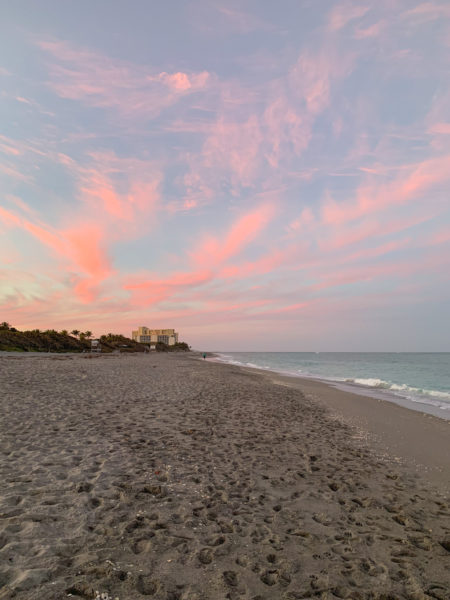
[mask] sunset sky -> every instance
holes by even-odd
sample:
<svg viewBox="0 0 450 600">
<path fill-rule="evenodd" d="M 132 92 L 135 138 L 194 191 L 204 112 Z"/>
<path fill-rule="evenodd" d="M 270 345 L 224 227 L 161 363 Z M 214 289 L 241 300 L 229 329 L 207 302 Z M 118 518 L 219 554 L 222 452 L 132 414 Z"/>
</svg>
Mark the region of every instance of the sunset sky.
<svg viewBox="0 0 450 600">
<path fill-rule="evenodd" d="M 181 338 L 197 349 L 300 351 L 353 350 L 450 351 L 450 2 L 402 0 L 336 1 L 325 0 L 171 1 L 122 0 L 4 1 L 0 8 L 0 317 L 20 328 L 90 329 L 97 335 L 111 331 L 129 335 L 136 326 L 176 327 Z"/>
</svg>

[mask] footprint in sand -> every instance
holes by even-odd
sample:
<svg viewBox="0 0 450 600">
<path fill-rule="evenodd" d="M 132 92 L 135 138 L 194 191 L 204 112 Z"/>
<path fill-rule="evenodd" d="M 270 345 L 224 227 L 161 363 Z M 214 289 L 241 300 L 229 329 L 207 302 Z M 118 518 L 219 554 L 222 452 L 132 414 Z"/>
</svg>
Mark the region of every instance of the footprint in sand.
<svg viewBox="0 0 450 600">
<path fill-rule="evenodd" d="M 139 575 L 137 581 L 136 588 L 140 594 L 152 596 L 158 591 L 159 586 L 158 582 L 149 575 Z"/>
<path fill-rule="evenodd" d="M 278 582 L 279 578 L 279 573 L 277 570 L 273 569 L 271 570 L 267 570 L 262 574 L 260 578 L 262 582 L 268 586 L 272 586 L 276 584 Z"/>
<path fill-rule="evenodd" d="M 199 556 L 199 561 L 203 564 L 209 564 L 211 563 L 213 559 L 213 555 L 211 549 L 207 548 L 203 548 L 199 553 L 198 558 Z"/>
</svg>

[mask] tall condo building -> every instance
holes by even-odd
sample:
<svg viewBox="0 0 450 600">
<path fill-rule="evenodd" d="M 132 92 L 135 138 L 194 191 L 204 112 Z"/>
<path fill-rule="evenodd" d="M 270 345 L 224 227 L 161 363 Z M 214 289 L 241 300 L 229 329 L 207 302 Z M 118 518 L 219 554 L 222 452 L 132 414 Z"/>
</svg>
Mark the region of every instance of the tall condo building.
<svg viewBox="0 0 450 600">
<path fill-rule="evenodd" d="M 150 329 L 144 326 L 140 326 L 136 331 L 132 331 L 132 339 L 138 342 L 153 345 L 159 342 L 161 342 L 170 346 L 178 342 L 178 333 L 173 329 Z"/>
</svg>

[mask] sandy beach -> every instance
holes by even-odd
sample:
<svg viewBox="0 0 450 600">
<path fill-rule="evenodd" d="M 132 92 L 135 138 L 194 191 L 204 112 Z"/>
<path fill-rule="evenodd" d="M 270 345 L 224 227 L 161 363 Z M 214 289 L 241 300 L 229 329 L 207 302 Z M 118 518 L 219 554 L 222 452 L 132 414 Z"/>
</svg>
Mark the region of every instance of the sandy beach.
<svg viewBox="0 0 450 600">
<path fill-rule="evenodd" d="M 450 599 L 450 509 L 448 505 L 450 473 L 450 422 L 369 398 L 362 398 L 318 383 L 204 361 L 194 354 L 153 354 L 147 355 L 0 355 L 1 407 L 0 598 L 60 600 L 66 598 L 138 600 L 149 597 L 159 600 L 289 600 L 304 599 L 445 600 Z"/>
</svg>

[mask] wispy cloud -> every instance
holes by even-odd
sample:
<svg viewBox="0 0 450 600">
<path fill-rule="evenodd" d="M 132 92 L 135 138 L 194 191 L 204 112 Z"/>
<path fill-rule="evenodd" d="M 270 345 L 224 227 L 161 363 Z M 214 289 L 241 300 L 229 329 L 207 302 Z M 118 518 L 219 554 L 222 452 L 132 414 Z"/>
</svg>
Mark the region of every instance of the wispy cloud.
<svg viewBox="0 0 450 600">
<path fill-rule="evenodd" d="M 114 60 L 96 51 L 78 48 L 60 40 L 42 41 L 37 42 L 39 48 L 51 56 L 49 63 L 50 73 L 49 86 L 62 98 L 77 100 L 88 106 L 114 109 L 123 115 L 138 117 L 143 115 L 154 117 L 166 108 L 174 104 L 185 95 L 205 88 L 209 83 L 210 75 L 207 71 L 188 73 L 177 71 L 172 73 L 160 72 L 122 60 Z"/>
<path fill-rule="evenodd" d="M 423 2 L 412 8 L 407 10 L 403 13 L 403 17 L 412 19 L 419 21 L 435 20 L 441 18 L 450 18 L 450 7 L 447 3 L 435 2 Z"/>
<path fill-rule="evenodd" d="M 328 19 L 328 28 L 332 31 L 338 31 L 354 20 L 360 19 L 371 9 L 366 5 L 348 1 L 337 5 L 330 13 Z"/>
</svg>

